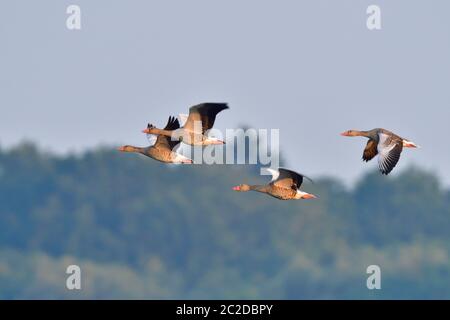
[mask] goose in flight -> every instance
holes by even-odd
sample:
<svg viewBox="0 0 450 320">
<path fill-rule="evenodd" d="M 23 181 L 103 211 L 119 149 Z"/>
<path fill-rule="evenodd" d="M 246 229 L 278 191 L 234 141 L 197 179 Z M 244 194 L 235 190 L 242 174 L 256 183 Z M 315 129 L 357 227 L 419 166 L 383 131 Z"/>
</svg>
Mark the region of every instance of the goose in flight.
<svg viewBox="0 0 450 320">
<path fill-rule="evenodd" d="M 140 153 L 161 162 L 166 163 L 179 163 L 192 164 L 193 162 L 192 160 L 176 152 L 176 150 L 179 145 L 180 141 L 172 141 L 169 137 L 162 135 L 157 136 L 149 135 L 149 140 L 155 144 L 145 147 L 138 147 L 127 145 L 118 148 L 119 151 L 124 152 L 129 152 Z M 179 128 L 179 124 L 178 120 L 173 117 L 169 117 L 167 124 L 163 130 L 175 130 Z"/>
<path fill-rule="evenodd" d="M 185 123 L 181 128 L 176 130 L 172 129 L 159 129 L 150 124 L 143 132 L 149 134 L 164 135 L 175 141 L 181 141 L 190 145 L 201 145 L 224 144 L 224 142 L 206 135 L 207 131 L 213 127 L 217 114 L 222 111 L 229 108 L 226 103 L 203 103 L 191 107 Z"/>
<path fill-rule="evenodd" d="M 243 184 L 233 187 L 233 190 L 243 192 L 249 191 L 251 190 L 267 194 L 278 199 L 283 200 L 306 199 L 312 199 L 317 198 L 316 196 L 299 190 L 304 178 L 309 179 L 312 183 L 312 180 L 305 176 L 296 172 L 282 168 L 277 169 L 279 170 L 268 169 L 272 176 L 272 180 L 267 185 L 251 185 Z"/>
<path fill-rule="evenodd" d="M 382 174 L 387 175 L 392 171 L 399 161 L 403 148 L 419 148 L 415 143 L 401 137 L 385 129 L 377 128 L 369 131 L 347 130 L 340 135 L 349 137 L 358 136 L 362 136 L 369 139 L 363 153 L 362 159 L 367 162 L 373 159 L 378 154 L 378 167 Z"/>
</svg>

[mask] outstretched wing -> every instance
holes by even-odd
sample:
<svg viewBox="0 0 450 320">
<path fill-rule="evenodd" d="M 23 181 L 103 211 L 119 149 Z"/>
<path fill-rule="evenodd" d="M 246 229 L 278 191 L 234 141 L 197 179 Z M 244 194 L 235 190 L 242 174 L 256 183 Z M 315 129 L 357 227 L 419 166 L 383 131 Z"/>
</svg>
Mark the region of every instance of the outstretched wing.
<svg viewBox="0 0 450 320">
<path fill-rule="evenodd" d="M 378 163 L 379 169 L 382 174 L 388 175 L 398 163 L 403 147 L 403 141 L 398 137 L 394 135 L 390 135 L 383 133 L 379 133 L 380 140 L 377 149 L 379 156 Z"/>
<path fill-rule="evenodd" d="M 306 178 L 312 182 L 311 179 L 303 175 L 288 169 L 280 168 L 276 170 L 269 169 L 273 177 L 271 183 L 272 184 L 278 187 L 288 189 L 292 189 L 296 190 L 299 189 L 303 182 L 303 179 Z"/>
<path fill-rule="evenodd" d="M 174 141 L 169 137 L 162 135 L 158 135 L 156 141 L 154 145 L 155 148 L 167 148 L 171 150 L 177 145 L 181 142 L 177 141 Z M 167 130 L 175 130 L 179 128 L 180 128 L 179 121 L 174 117 L 170 116 L 166 125 L 164 129 Z"/>
<path fill-rule="evenodd" d="M 204 103 L 191 107 L 189 111 L 189 115 L 184 126 L 186 130 L 200 134 L 204 134 L 205 132 L 213 127 L 217 114 L 222 111 L 229 108 L 226 103 Z M 197 132 L 195 125 L 197 121 L 201 123 L 201 132 Z"/>
<path fill-rule="evenodd" d="M 367 162 L 371 160 L 378 154 L 377 143 L 375 140 L 371 139 L 370 138 L 364 150 L 362 159 Z"/>
</svg>

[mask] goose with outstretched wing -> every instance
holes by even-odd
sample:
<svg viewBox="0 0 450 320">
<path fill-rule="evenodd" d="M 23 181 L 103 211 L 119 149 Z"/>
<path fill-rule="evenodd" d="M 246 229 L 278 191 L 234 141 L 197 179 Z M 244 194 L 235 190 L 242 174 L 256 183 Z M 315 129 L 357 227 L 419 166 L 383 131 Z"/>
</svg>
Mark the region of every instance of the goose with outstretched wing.
<svg viewBox="0 0 450 320">
<path fill-rule="evenodd" d="M 363 153 L 362 159 L 367 162 L 371 160 L 378 155 L 378 166 L 381 173 L 387 175 L 392 171 L 399 161 L 403 148 L 419 148 L 415 143 L 401 137 L 385 129 L 377 128 L 368 131 L 350 130 L 344 132 L 340 135 L 349 137 L 358 136 L 362 136 L 369 139 Z"/>
<path fill-rule="evenodd" d="M 291 170 L 283 168 L 279 168 L 278 170 L 268 169 L 272 175 L 272 179 L 267 185 L 251 185 L 243 184 L 233 187 L 233 190 L 241 192 L 254 191 L 264 193 L 281 200 L 310 199 L 318 198 L 314 195 L 301 191 L 300 188 L 305 178 L 311 181 L 311 179 L 301 174 Z"/>
<path fill-rule="evenodd" d="M 181 141 L 190 145 L 212 145 L 223 144 L 225 142 L 207 135 L 208 131 L 212 128 L 215 122 L 217 114 L 224 110 L 229 108 L 226 103 L 203 103 L 198 105 L 193 106 L 189 109 L 189 113 L 184 124 L 181 128 L 175 130 L 167 129 L 159 129 L 151 125 L 142 131 L 148 134 L 163 135 L 177 141 Z"/>
<path fill-rule="evenodd" d="M 118 150 L 122 152 L 126 152 L 139 153 L 154 159 L 161 162 L 168 163 L 180 163 L 189 164 L 193 163 L 192 160 L 176 152 L 180 142 L 178 141 L 173 141 L 171 138 L 164 135 L 156 135 L 148 134 L 148 138 L 151 144 L 150 146 L 146 147 L 138 147 L 127 145 L 120 147 Z M 163 130 L 175 130 L 179 128 L 179 121 L 173 117 L 169 117 L 167 124 Z M 150 123 L 147 127 L 151 127 Z"/>
</svg>

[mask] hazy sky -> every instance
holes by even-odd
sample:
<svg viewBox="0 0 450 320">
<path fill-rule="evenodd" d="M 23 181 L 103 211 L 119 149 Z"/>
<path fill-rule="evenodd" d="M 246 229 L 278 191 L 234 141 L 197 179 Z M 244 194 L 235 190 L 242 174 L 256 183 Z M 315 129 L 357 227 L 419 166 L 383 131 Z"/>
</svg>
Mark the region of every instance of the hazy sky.
<svg viewBox="0 0 450 320">
<path fill-rule="evenodd" d="M 0 145 L 8 147 L 26 139 L 36 141 L 45 148 L 58 152 L 77 151 L 103 144 L 126 143 L 145 146 L 146 138 L 140 131 L 149 122 L 162 127 L 170 114 L 186 113 L 189 106 L 206 101 L 228 102 L 231 109 L 220 114 L 216 123 L 218 128 L 235 128 L 242 124 L 258 128 L 280 128 L 282 152 L 292 168 L 313 176 L 331 174 L 352 181 L 375 166 L 376 162 L 364 165 L 360 158 L 366 139 L 340 137 L 339 133 L 347 129 L 367 129 L 385 127 L 420 144 L 422 149 L 405 151 L 394 175 L 412 163 L 437 171 L 450 186 L 449 120 L 450 116 L 450 1 L 374 0 L 286 1 L 239 0 L 79 1 L 46 0 L 32 1 L 2 0 L 0 7 Z M 66 28 L 66 7 L 71 4 L 80 5 L 82 14 L 82 31 L 71 31 Z M 371 3 L 381 6 L 382 30 L 370 32 L 366 27 L 366 9 Z"/>
</svg>

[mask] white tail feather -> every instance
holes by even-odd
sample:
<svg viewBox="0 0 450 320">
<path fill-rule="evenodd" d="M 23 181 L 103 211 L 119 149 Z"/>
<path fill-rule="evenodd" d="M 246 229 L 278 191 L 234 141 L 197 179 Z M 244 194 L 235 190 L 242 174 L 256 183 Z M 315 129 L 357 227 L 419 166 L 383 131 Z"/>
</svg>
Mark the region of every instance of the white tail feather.
<svg viewBox="0 0 450 320">
<path fill-rule="evenodd" d="M 403 140 L 403 146 L 406 147 L 420 148 L 420 146 L 411 141 L 405 140 Z"/>
</svg>

